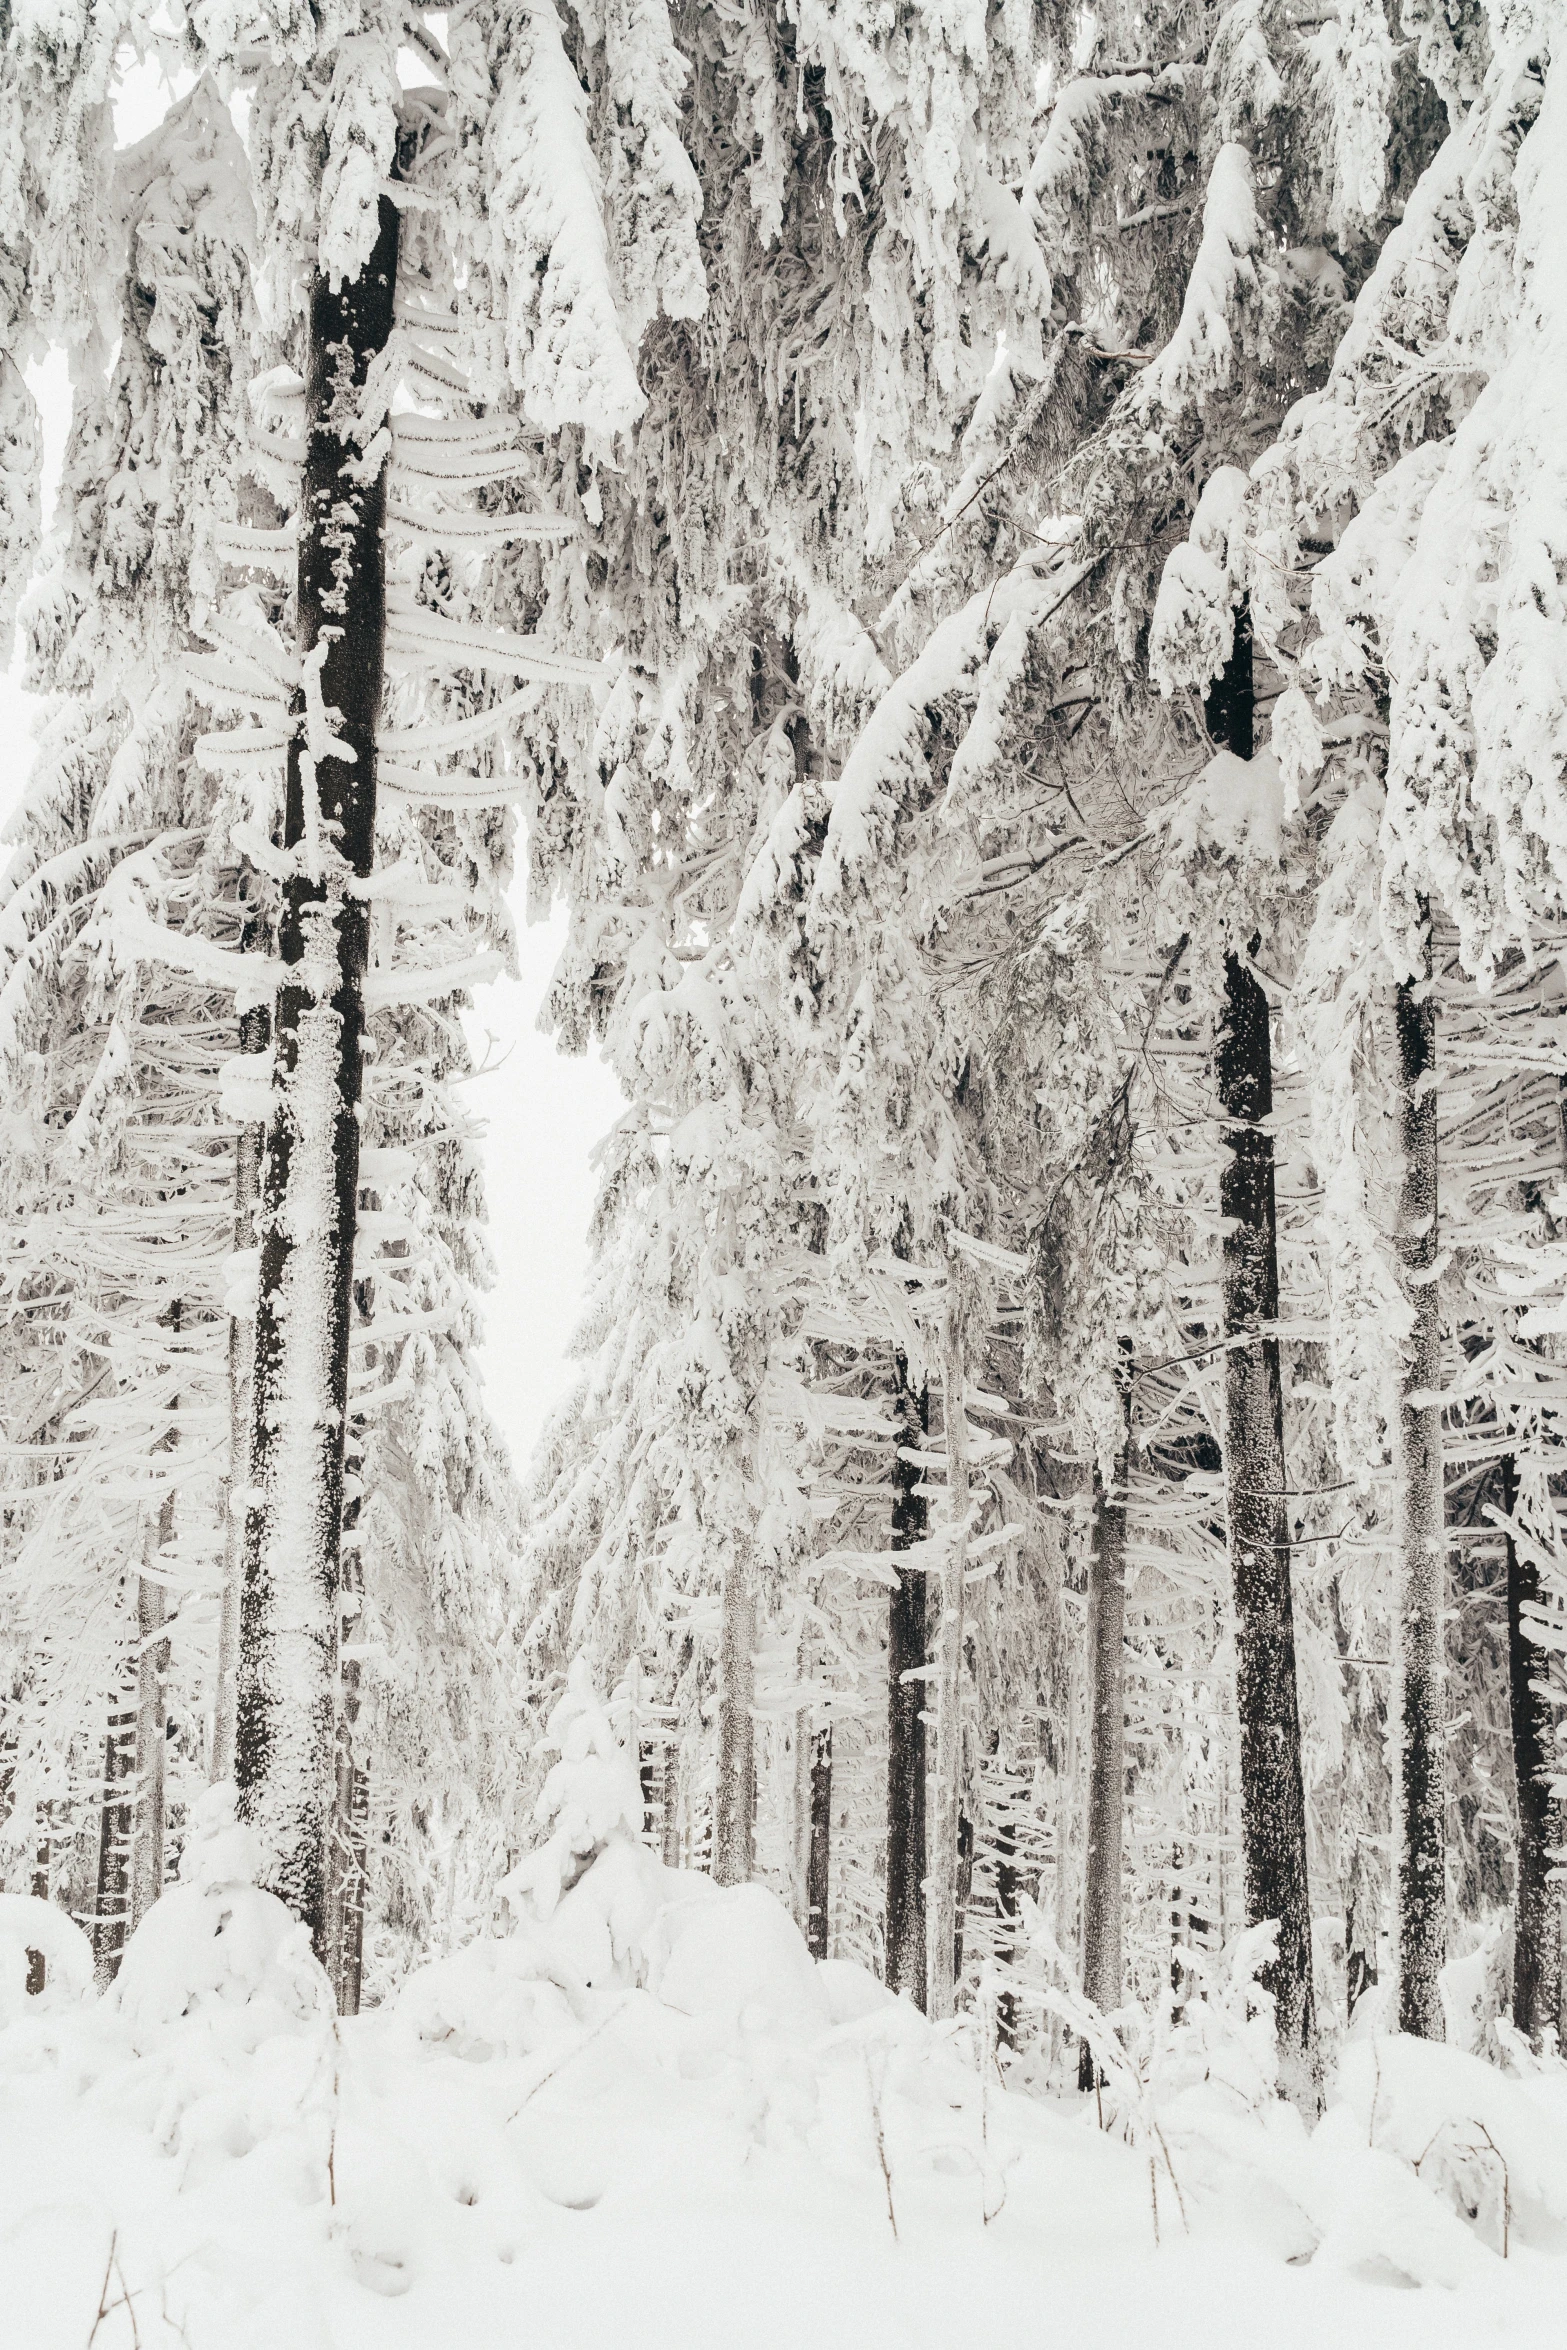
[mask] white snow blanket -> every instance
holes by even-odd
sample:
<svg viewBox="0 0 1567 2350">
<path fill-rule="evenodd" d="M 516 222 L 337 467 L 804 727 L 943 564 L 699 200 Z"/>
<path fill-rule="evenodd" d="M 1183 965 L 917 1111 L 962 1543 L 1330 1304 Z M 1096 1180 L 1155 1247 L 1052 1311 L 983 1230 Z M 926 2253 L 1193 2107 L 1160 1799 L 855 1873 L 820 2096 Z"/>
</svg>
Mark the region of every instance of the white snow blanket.
<svg viewBox="0 0 1567 2350">
<path fill-rule="evenodd" d="M 668 1870 L 624 1832 L 622 1790 L 609 1783 L 540 1866 L 528 1862 L 507 1888 L 516 1927 L 425 1966 L 389 2009 L 338 2025 L 300 1929 L 255 1882 L 257 1851 L 215 1797 L 199 1816 L 183 1875 L 134 1940 L 113 1993 L 96 1998 L 65 1935 L 57 1996 L 8 2005 L 0 2032 L 0 2343 L 15 2350 L 626 2350 L 944 2350 L 971 2342 L 1291 2350 L 1357 2339 L 1424 2350 L 1559 2340 L 1567 2276 L 1567 2074 L 1557 2067 L 1514 2079 L 1472 2057 L 1389 2038 L 1352 2047 L 1335 2102 L 1315 2134 L 1246 2079 L 1244 2055 L 1194 2036 L 1148 2128 L 1099 2129 L 1093 2102 L 1052 2103 L 1003 2089 L 960 2027 L 940 2032 L 849 1963 L 816 1964 L 774 1896 Z"/>
</svg>

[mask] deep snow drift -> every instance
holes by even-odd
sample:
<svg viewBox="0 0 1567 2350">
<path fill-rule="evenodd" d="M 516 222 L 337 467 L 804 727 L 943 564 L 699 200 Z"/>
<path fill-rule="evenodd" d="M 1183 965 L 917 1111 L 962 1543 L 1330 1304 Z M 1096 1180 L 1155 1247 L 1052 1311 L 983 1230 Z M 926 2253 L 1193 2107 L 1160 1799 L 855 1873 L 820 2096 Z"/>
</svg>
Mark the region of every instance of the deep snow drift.
<svg viewBox="0 0 1567 2350">
<path fill-rule="evenodd" d="M 0 1911 L 0 2341 L 19 2350 L 338 2350 L 535 2349 L 761 2350 L 804 2343 L 907 2350 L 977 2341 L 1114 2345 L 1448 2345 L 1559 2340 L 1567 2277 L 1567 2072 L 1516 2058 L 1518 2078 L 1453 2051 L 1390 2038 L 1350 2048 L 1327 2116 L 1311 2137 L 1266 2088 L 1267 2018 L 1248 2020 L 1244 1968 L 1155 2053 L 1119 2066 L 1108 2112 L 1005 2090 L 965 2024 L 940 2032 L 849 1963 L 816 1964 L 773 1895 L 666 1869 L 636 1840 L 637 1779 L 589 1703 L 558 1715 L 563 1752 L 545 1792 L 546 1841 L 501 1888 L 513 1928 L 423 1967 L 382 2011 L 339 2025 L 301 1930 L 255 1880 L 263 1854 L 220 1790 L 199 1807 L 181 1873 L 129 1948 L 114 1992 L 97 1999 L 70 1921 L 17 1898 Z M 28 1998 L 25 1952 L 50 1936 L 50 1987 Z"/>
</svg>

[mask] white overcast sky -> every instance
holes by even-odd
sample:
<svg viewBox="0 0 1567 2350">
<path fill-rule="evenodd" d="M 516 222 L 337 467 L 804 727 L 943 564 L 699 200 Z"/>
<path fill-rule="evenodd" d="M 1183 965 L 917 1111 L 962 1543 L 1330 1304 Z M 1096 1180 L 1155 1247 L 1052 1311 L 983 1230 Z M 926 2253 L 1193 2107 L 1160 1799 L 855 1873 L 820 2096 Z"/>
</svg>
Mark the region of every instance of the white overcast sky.
<svg viewBox="0 0 1567 2350">
<path fill-rule="evenodd" d="M 564 919 L 522 930 L 519 980 L 502 980 L 481 991 L 468 1025 L 477 1056 L 493 1065 L 472 1087 L 471 1104 L 486 1125 L 485 1159 L 498 1285 L 486 1302 L 487 1336 L 482 1360 L 491 1406 L 509 1441 L 518 1471 L 524 1473 L 542 1423 L 570 1381 L 565 1350 L 579 1310 L 587 1261 L 585 1236 L 593 1189 L 588 1154 L 622 1108 L 618 1087 L 600 1060 L 563 1058 L 533 1025 L 564 938 Z M 36 705 L 18 689 L 13 672 L 0 672 L 0 819 L 8 815 L 28 780 Z M 30 379 L 43 414 L 46 444 L 46 511 L 59 475 L 70 395 L 63 357 L 35 370 Z M 157 124 L 171 95 L 154 68 L 138 68 L 115 114 L 120 144 L 131 143 Z"/>
</svg>

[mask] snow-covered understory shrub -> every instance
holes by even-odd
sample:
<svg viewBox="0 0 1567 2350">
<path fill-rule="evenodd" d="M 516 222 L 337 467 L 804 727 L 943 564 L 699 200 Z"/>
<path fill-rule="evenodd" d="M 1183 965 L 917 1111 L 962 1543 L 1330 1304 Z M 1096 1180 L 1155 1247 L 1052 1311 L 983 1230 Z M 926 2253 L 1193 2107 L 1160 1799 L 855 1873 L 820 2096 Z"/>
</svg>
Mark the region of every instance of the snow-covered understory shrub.
<svg viewBox="0 0 1567 2350">
<path fill-rule="evenodd" d="M 1325 2119 L 1311 2135 L 1268 2083 L 1270 2032 L 1254 1980 L 1265 1947 L 1252 1935 L 1178 2029 L 1131 2012 L 1117 2020 L 1105 2097 L 1064 2104 L 1006 2088 L 963 2024 L 938 2030 L 853 1963 L 813 1964 L 794 1922 L 770 1893 L 665 1868 L 637 1838 L 637 1779 L 584 1680 L 574 1681 L 550 1728 L 560 1752 L 540 1805 L 541 1842 L 505 1884 L 509 1927 L 422 1968 L 390 2007 L 339 2026 L 301 1930 L 255 1882 L 262 1854 L 220 1790 L 199 1806 L 175 1888 L 132 1941 L 115 1991 L 102 1999 L 63 1942 L 54 1991 L 9 2007 L 0 2034 L 0 2341 L 9 2350 L 354 2350 L 681 2344 L 919 2346 L 978 2340 L 1299 2346 L 1362 2338 L 1413 2349 L 1554 2338 L 1567 2279 L 1567 2070 L 1512 2052 L 1515 2077 L 1464 2052 L 1388 2036 L 1350 2045 Z M 6 1949 L 36 1920 L 0 1915 Z M 1063 1992 L 1072 2028 L 1102 2026 Z"/>
</svg>

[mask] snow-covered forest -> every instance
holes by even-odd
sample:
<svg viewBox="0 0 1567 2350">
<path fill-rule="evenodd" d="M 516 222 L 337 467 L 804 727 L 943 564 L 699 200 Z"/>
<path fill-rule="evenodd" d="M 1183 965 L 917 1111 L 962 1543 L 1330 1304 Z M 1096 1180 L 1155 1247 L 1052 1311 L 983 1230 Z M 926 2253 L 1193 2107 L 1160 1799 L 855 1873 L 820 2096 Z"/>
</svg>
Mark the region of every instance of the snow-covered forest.
<svg viewBox="0 0 1567 2350">
<path fill-rule="evenodd" d="M 931 2345 L 1059 2328 L 1084 2344 L 1546 2341 L 1567 2283 L 1563 1923 L 1567 1828 L 1567 9 L 1562 0 L 906 0 L 12 0 L 0 9 L 0 622 L 40 721 L 15 770 L 0 907 L 0 2339 L 23 2350 L 540 2345 Z M 602 1054 L 624 1106 L 601 1146 L 574 1380 L 529 1460 L 482 1377 L 491 1222 L 526 1233 L 538 1206 L 484 1137 L 486 1087 L 466 1016 L 543 917 L 568 925 L 540 1021 L 565 1055 Z"/>
</svg>

